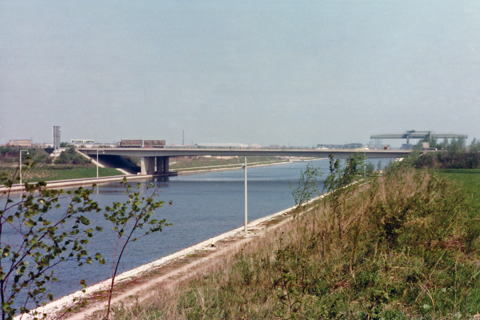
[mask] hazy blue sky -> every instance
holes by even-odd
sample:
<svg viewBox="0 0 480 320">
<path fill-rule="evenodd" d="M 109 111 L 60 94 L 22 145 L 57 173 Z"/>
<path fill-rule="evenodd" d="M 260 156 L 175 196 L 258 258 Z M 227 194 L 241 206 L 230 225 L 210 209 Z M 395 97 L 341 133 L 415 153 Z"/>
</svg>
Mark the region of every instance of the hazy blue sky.
<svg viewBox="0 0 480 320">
<path fill-rule="evenodd" d="M 0 0 L 0 144 L 10 139 L 33 138 L 34 142 L 51 142 L 52 125 L 62 126 L 62 142 L 74 138 L 110 142 L 126 139 L 166 139 L 168 144 L 181 144 L 184 129 L 186 143 L 215 142 L 303 145 L 322 143 L 368 142 L 371 133 L 400 132 L 410 129 L 469 134 L 469 138 L 480 137 L 480 0 L 406 0 L 396 1 L 376 0 L 256 1 L 201 0 L 141 1 L 63 0 Z"/>
</svg>

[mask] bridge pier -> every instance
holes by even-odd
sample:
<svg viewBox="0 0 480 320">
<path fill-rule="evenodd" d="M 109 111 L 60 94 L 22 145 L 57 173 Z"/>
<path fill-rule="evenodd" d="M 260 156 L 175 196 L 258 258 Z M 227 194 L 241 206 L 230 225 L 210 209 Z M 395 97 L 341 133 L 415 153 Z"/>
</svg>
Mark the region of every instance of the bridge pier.
<svg viewBox="0 0 480 320">
<path fill-rule="evenodd" d="M 160 156 L 162 157 L 142 157 L 141 160 L 141 175 L 160 174 L 169 173 L 169 157 L 165 156 Z"/>
<path fill-rule="evenodd" d="M 141 174 L 144 175 L 154 174 L 155 166 L 155 158 L 153 157 L 142 157 L 141 160 Z"/>
<path fill-rule="evenodd" d="M 169 171 L 169 157 L 155 157 L 156 163 L 156 169 L 155 173 L 159 174 L 164 173 L 168 173 Z"/>
</svg>

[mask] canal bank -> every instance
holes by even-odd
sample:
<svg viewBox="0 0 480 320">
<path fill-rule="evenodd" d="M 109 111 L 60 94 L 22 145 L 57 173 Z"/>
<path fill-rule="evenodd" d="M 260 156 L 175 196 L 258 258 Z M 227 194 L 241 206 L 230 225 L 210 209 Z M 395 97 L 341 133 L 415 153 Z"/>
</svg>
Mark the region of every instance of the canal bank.
<svg viewBox="0 0 480 320">
<path fill-rule="evenodd" d="M 166 178 L 170 177 L 177 176 L 177 172 L 171 172 L 166 174 L 142 175 L 124 175 L 104 177 L 94 178 L 86 178 L 78 179 L 60 180 L 46 181 L 47 187 L 45 188 L 50 189 L 67 188 L 85 186 L 90 187 L 94 184 L 99 185 L 114 182 L 119 182 L 125 179 L 128 181 L 137 181 L 146 180 L 154 178 Z M 0 188 L 0 192 L 10 191 L 13 192 L 20 192 L 26 189 L 25 187 L 19 184 L 14 184 L 11 188 L 7 188 L 1 184 Z M 32 183 L 33 185 L 37 183 Z"/>
<path fill-rule="evenodd" d="M 131 174 L 93 178 L 86 178 L 62 180 L 58 180 L 46 181 L 47 187 L 49 189 L 66 188 L 91 186 L 94 184 L 99 185 L 114 182 L 121 182 L 124 178 L 128 181 L 136 181 L 149 180 L 153 178 L 165 178 L 174 177 L 178 175 L 183 175 L 197 173 L 221 171 L 238 170 L 242 169 L 242 165 L 225 165 L 221 166 L 209 166 L 189 168 L 184 168 L 174 169 L 177 170 L 168 172 L 170 173 L 146 175 L 139 175 Z M 294 161 L 289 159 L 289 161 L 279 162 L 256 162 L 249 164 L 247 164 L 249 168 L 288 164 Z M 14 184 L 11 188 L 7 188 L 3 185 L 0 185 L 0 192 L 10 191 L 13 192 L 19 192 L 26 189 L 19 184 Z M 313 159 L 301 160 L 304 161 L 309 161 Z M 37 184 L 34 182 L 30 184 Z"/>
<path fill-rule="evenodd" d="M 253 221 L 247 224 L 247 234 L 243 226 L 211 238 L 152 262 L 133 269 L 116 276 L 114 294 L 111 305 L 120 304 L 124 306 L 143 301 L 148 298 L 155 287 L 171 287 L 205 270 L 209 269 L 223 259 L 225 254 L 233 254 L 238 251 L 252 239 L 266 236 L 267 233 L 272 232 L 293 218 L 292 212 L 297 206 L 293 206 L 286 209 Z M 111 282 L 111 278 L 54 301 L 32 311 L 46 315 L 46 319 L 55 319 L 60 318 L 72 320 L 80 320 L 88 318 L 99 312 L 105 311 L 108 299 L 108 292 Z M 324 194 L 308 201 L 306 205 L 324 197 Z M 32 316 L 24 315 L 22 319 L 31 320 Z M 14 319 L 18 320 L 22 317 L 18 316 Z M 74 311 L 66 313 L 69 309 Z M 86 306 L 80 306 L 86 302 Z"/>
<path fill-rule="evenodd" d="M 140 181 L 142 191 L 152 183 L 154 188 L 160 192 L 159 196 L 167 202 L 172 199 L 173 205 L 165 206 L 158 212 L 168 222 L 174 224 L 158 234 L 153 235 L 146 240 L 133 243 L 128 247 L 121 264 L 119 273 L 128 271 L 157 260 L 161 257 L 165 257 L 218 235 L 231 231 L 243 225 L 244 197 L 244 179 L 243 170 L 229 170 L 221 172 L 208 172 L 176 176 L 168 182 L 151 181 Z M 269 166 L 254 168 L 248 171 L 249 217 L 252 221 L 270 215 L 294 204 L 291 193 L 291 184 L 295 185 L 301 172 L 307 166 L 307 162 L 294 162 L 280 166 Z M 56 297 L 62 297 L 81 289 L 78 283 L 79 279 L 85 279 L 89 283 L 99 283 L 110 276 L 111 265 L 88 265 L 71 272 L 67 267 L 60 269 L 58 275 L 59 281 L 50 287 Z M 108 205 L 114 201 L 124 201 L 125 189 L 116 182 L 101 186 L 92 196 L 92 200 L 97 201 L 101 207 Z M 90 243 L 92 252 L 101 252 L 107 259 L 114 250 L 114 240 L 108 232 L 104 232 L 100 238 L 94 238 Z M 102 224 L 103 214 L 91 216 L 91 225 Z M 326 173 L 326 163 L 314 161 L 316 166 L 321 166 Z"/>
<path fill-rule="evenodd" d="M 196 167 L 184 169 L 177 169 L 177 173 L 180 175 L 195 173 L 212 172 L 220 171 L 239 170 L 243 169 L 243 164 L 236 164 L 234 165 L 216 166 L 212 166 Z M 247 163 L 247 167 L 250 168 L 262 167 L 278 165 L 283 165 L 288 164 L 294 161 L 284 161 L 282 162 L 273 162 L 265 163 L 263 162 Z"/>
</svg>

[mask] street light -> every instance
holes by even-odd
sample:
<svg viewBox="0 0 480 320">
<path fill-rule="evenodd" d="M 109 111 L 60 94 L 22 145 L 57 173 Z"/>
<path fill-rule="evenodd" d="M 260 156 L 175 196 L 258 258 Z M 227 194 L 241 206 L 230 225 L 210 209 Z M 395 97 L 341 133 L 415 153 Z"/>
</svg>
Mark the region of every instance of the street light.
<svg viewBox="0 0 480 320">
<path fill-rule="evenodd" d="M 244 229 L 246 235 L 247 233 L 248 213 L 248 209 L 247 192 L 247 158 L 245 155 L 244 165 L 241 167 L 245 170 L 244 173 L 244 187 L 245 197 L 245 214 Z"/>
<path fill-rule="evenodd" d="M 27 156 L 29 153 L 29 151 L 27 150 L 20 150 L 20 186 L 24 185 L 22 183 L 22 177 L 23 179 L 22 174 L 22 152 L 26 152 Z"/>
<path fill-rule="evenodd" d="M 96 154 L 96 176 L 98 180 L 99 177 L 99 173 L 98 158 L 98 149 L 97 147 Z"/>
<path fill-rule="evenodd" d="M 99 152 L 97 147 L 96 154 L 96 177 L 99 178 Z M 105 150 L 104 151 L 103 149 L 102 154 L 105 154 Z"/>
</svg>

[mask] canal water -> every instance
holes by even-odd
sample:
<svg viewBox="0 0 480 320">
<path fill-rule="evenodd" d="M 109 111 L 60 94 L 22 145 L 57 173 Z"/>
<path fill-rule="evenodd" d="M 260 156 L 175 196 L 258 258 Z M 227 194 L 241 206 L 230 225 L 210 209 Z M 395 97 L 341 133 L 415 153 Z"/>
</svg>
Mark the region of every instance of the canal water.
<svg viewBox="0 0 480 320">
<path fill-rule="evenodd" d="M 210 238 L 242 226 L 244 222 L 244 170 L 229 170 L 187 174 L 173 177 L 167 182 L 149 180 L 140 182 L 142 191 L 151 183 L 159 193 L 158 199 L 166 202 L 164 206 L 156 211 L 156 218 L 164 219 L 173 225 L 164 228 L 162 232 L 154 233 L 128 245 L 120 265 L 118 274 L 158 259 Z M 248 194 L 248 218 L 251 221 L 274 213 L 295 205 L 290 184 L 296 187 L 301 172 L 311 162 L 294 162 L 285 164 L 247 168 Z M 103 215 L 98 215 L 98 219 L 91 219 L 92 225 L 102 225 L 104 230 L 97 239 L 92 239 L 92 246 L 89 252 L 101 252 L 107 261 L 106 265 L 94 264 L 77 268 L 74 264 L 65 264 L 56 270 L 59 281 L 52 286 L 56 298 L 81 289 L 78 280 L 85 278 L 89 286 L 106 279 L 111 276 L 111 263 L 116 244 L 116 238 L 111 231 L 111 226 L 104 222 Z M 101 207 L 111 205 L 113 201 L 123 202 L 127 199 L 124 193 L 125 189 L 118 182 L 99 186 L 98 194 L 92 195 L 92 199 L 98 202 Z M 321 191 L 328 168 L 328 160 L 311 161 L 312 166 L 319 167 L 325 174 L 319 178 Z M 129 184 L 135 188 L 137 181 Z"/>
<path fill-rule="evenodd" d="M 165 205 L 156 211 L 156 219 L 164 219 L 173 225 L 165 227 L 163 231 L 152 234 L 128 245 L 120 264 L 118 274 L 153 261 L 202 241 L 242 226 L 244 221 L 244 170 L 231 170 L 189 174 L 173 177 L 167 182 L 157 181 L 153 179 L 140 182 L 143 192 L 150 183 L 159 191 L 158 199 L 165 201 Z M 319 167 L 324 174 L 319 180 L 319 190 L 323 189 L 323 182 L 327 175 L 328 167 L 328 159 L 309 162 L 295 162 L 286 164 L 248 168 L 248 219 L 251 221 L 272 214 L 294 205 L 292 194 L 292 187 L 296 187 L 301 173 L 309 163 L 315 167 Z M 58 281 L 48 287 L 54 292 L 54 297 L 58 298 L 81 289 L 79 279 L 85 279 L 88 286 L 104 280 L 111 276 L 112 267 L 111 263 L 117 242 L 111 226 L 104 220 L 103 213 L 89 215 L 92 226 L 101 225 L 105 230 L 92 239 L 88 249 L 89 253 L 101 252 L 107 261 L 106 265 L 101 265 L 96 262 L 78 268 L 76 263 L 65 263 L 56 267 L 55 272 Z M 120 183 L 111 183 L 99 186 L 91 198 L 99 203 L 101 208 L 116 202 L 125 202 L 127 198 Z M 131 182 L 133 188 L 138 182 Z M 24 301 L 21 296 L 17 301 Z"/>
</svg>

